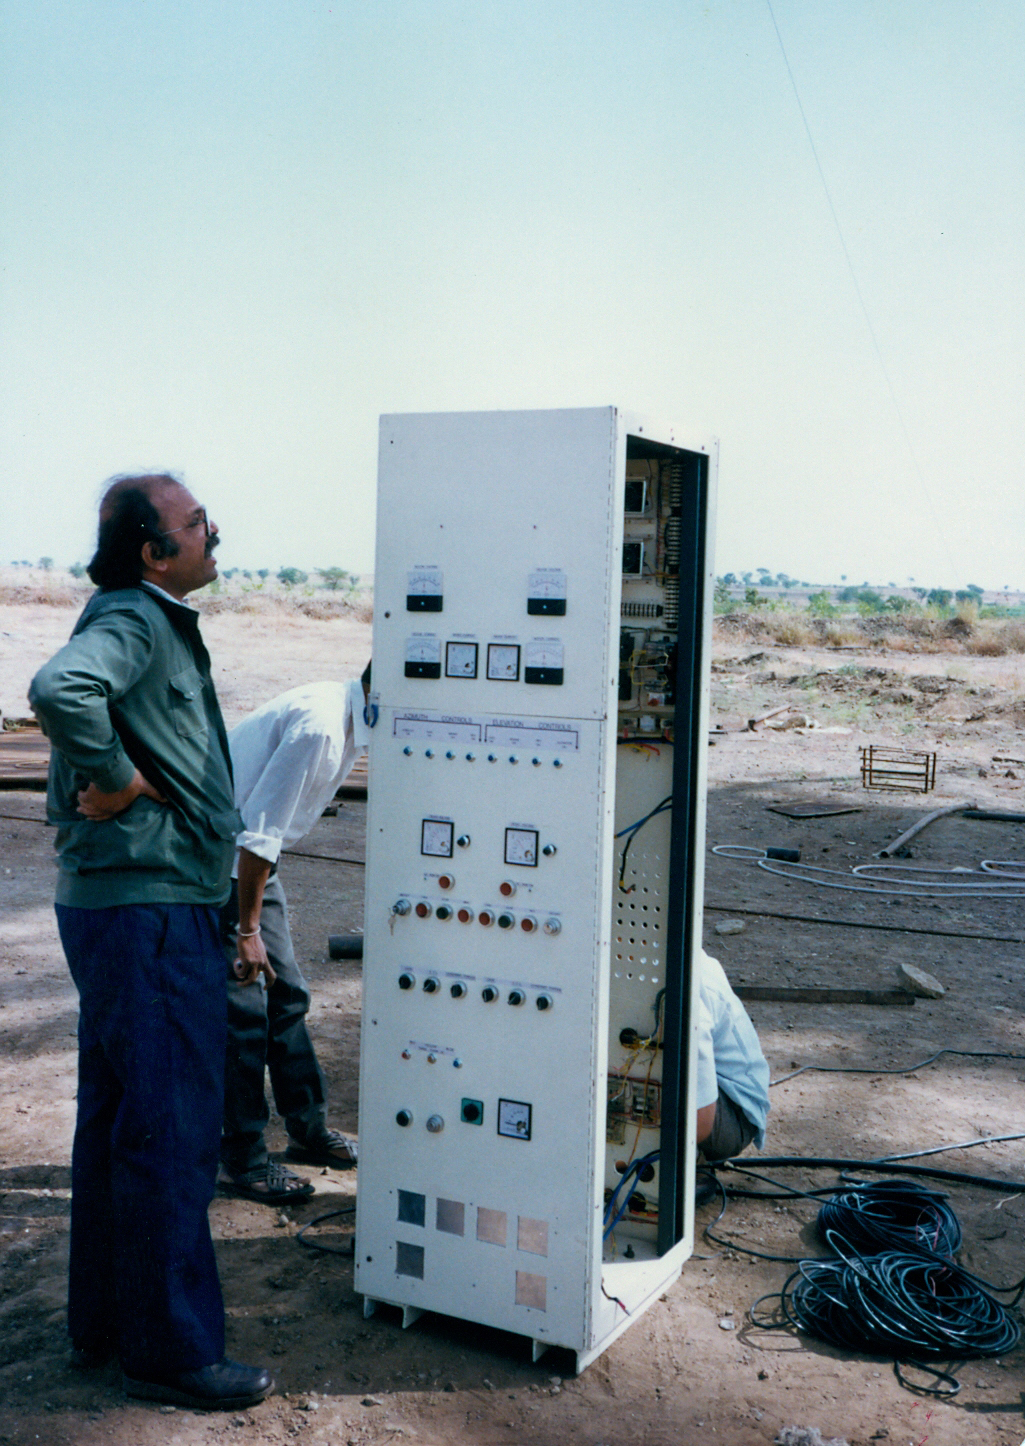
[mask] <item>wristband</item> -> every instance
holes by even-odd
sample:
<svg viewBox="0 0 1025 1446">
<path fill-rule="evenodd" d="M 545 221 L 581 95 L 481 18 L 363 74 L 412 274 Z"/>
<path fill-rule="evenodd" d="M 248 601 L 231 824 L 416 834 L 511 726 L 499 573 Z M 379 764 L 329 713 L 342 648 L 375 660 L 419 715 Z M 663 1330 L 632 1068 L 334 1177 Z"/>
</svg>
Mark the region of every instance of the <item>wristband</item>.
<svg viewBox="0 0 1025 1446">
<path fill-rule="evenodd" d="M 261 933 L 261 929 L 259 925 L 255 930 L 247 932 L 237 931 L 237 938 L 249 938 L 257 936 Z"/>
</svg>

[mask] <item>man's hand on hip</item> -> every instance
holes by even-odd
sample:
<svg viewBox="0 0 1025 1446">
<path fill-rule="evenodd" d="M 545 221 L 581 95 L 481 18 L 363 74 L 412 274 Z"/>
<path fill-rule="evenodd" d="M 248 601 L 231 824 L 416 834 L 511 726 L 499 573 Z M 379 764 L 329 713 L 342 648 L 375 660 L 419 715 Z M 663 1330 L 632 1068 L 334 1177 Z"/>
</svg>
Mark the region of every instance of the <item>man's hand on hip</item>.
<svg viewBox="0 0 1025 1446">
<path fill-rule="evenodd" d="M 144 795 L 163 805 L 167 801 L 159 792 L 137 769 L 132 779 L 122 790 L 107 793 L 103 792 L 93 783 L 78 793 L 78 812 L 91 821 L 107 821 L 127 810 L 138 797 Z"/>
<path fill-rule="evenodd" d="M 277 975 L 269 961 L 261 934 L 258 933 L 250 937 L 239 936 L 236 941 L 237 956 L 234 966 L 234 973 L 241 983 L 247 985 L 254 984 L 263 973 L 268 987 L 274 983 Z"/>
</svg>

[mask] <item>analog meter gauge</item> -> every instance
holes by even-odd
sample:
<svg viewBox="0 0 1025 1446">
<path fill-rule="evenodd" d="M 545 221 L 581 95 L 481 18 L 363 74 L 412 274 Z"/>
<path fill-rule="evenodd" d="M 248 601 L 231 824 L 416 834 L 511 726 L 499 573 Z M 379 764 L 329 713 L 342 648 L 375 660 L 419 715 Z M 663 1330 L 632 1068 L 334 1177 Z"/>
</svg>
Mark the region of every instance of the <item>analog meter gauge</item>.
<svg viewBox="0 0 1025 1446">
<path fill-rule="evenodd" d="M 410 678 L 422 678 L 439 679 L 441 675 L 441 644 L 437 636 L 429 634 L 414 634 L 407 639 L 405 653 L 405 677 Z"/>
<path fill-rule="evenodd" d="M 474 642 L 451 641 L 446 644 L 446 655 L 445 676 L 451 678 L 476 678 L 478 665 L 478 644 Z"/>
<path fill-rule="evenodd" d="M 427 566 L 415 568 L 407 574 L 407 586 L 406 605 L 408 611 L 418 611 L 439 612 L 443 611 L 443 576 L 441 570 L 436 567 Z"/>
<path fill-rule="evenodd" d="M 564 616 L 566 612 L 567 580 L 565 570 L 558 568 L 542 568 L 530 573 L 528 581 L 527 613 L 531 615 L 541 615 Z"/>
<path fill-rule="evenodd" d="M 538 858 L 538 831 L 522 828 L 507 828 L 505 832 L 505 860 L 507 864 L 529 867 L 536 867 Z"/>
<path fill-rule="evenodd" d="M 519 676 L 520 648 L 518 644 L 490 643 L 488 649 L 487 676 L 489 680 L 510 681 L 517 681 Z"/>
<path fill-rule="evenodd" d="M 497 1133 L 502 1136 L 529 1141 L 531 1137 L 531 1123 L 532 1107 L 529 1103 L 507 1099 L 498 1099 L 498 1122 Z"/>
<path fill-rule="evenodd" d="M 525 655 L 524 682 L 531 684 L 563 685 L 564 677 L 564 648 L 560 639 L 534 639 L 526 644 Z"/>
<path fill-rule="evenodd" d="M 453 842 L 454 826 L 451 821 L 424 819 L 422 823 L 421 844 L 421 854 L 429 857 L 451 858 L 453 854 Z"/>
</svg>

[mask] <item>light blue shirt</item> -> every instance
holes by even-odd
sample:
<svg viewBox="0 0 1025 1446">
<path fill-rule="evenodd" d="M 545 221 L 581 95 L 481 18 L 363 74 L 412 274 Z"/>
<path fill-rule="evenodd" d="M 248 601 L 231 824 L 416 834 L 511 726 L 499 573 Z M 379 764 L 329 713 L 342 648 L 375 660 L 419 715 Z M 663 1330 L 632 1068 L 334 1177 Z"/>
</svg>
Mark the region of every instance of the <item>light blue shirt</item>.
<svg viewBox="0 0 1025 1446">
<path fill-rule="evenodd" d="M 702 950 L 699 961 L 697 1109 L 716 1102 L 720 1090 L 738 1105 L 757 1130 L 755 1142 L 760 1149 L 764 1143 L 766 1122 L 770 1106 L 768 1094 L 769 1070 L 753 1025 L 742 1004 L 732 989 L 720 963 Z"/>
</svg>

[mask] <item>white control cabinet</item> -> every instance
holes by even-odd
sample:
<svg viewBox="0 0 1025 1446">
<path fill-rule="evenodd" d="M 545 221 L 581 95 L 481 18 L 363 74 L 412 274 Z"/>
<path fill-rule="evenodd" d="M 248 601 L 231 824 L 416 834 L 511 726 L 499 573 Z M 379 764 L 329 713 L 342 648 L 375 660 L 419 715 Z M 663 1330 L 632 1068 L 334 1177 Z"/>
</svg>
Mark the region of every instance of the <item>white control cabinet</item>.
<svg viewBox="0 0 1025 1446">
<path fill-rule="evenodd" d="M 385 416 L 381 422 L 372 696 L 378 713 L 370 747 L 356 1278 L 368 1314 L 381 1302 L 402 1308 L 404 1325 L 426 1309 L 526 1336 L 539 1353 L 552 1345 L 573 1351 L 582 1370 L 674 1280 L 692 1249 L 694 1136 L 692 1020 L 701 911 L 715 444 L 612 408 L 558 411 Z"/>
</svg>

